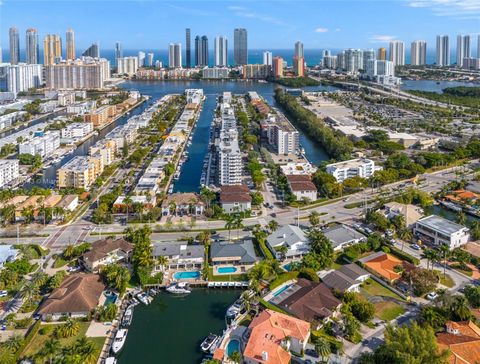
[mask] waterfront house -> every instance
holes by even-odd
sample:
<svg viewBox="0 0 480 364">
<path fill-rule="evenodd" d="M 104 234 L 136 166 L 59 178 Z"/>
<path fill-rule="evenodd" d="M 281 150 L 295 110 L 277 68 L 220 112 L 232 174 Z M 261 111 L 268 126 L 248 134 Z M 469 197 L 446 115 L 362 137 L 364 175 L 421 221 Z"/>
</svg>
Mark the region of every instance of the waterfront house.
<svg viewBox="0 0 480 364">
<path fill-rule="evenodd" d="M 423 210 L 419 207 L 409 204 L 404 204 L 396 202 L 389 202 L 384 205 L 384 214 L 388 219 L 392 219 L 396 216 L 403 216 L 405 223 L 408 228 L 413 228 L 416 222 L 423 217 Z"/>
<path fill-rule="evenodd" d="M 244 364 L 286 364 L 290 363 L 291 357 L 291 352 L 300 354 L 304 351 L 310 335 L 310 323 L 290 316 L 267 309 L 260 313 L 249 325 L 250 335 L 243 354 Z"/>
<path fill-rule="evenodd" d="M 449 349 L 450 353 L 448 360 L 449 363 L 474 364 L 478 363 L 480 356 L 480 329 L 476 324 L 471 321 L 465 321 L 459 322 L 447 321 L 445 331 L 437 334 L 437 343 L 440 350 Z"/>
<path fill-rule="evenodd" d="M 431 215 L 421 219 L 416 222 L 414 232 L 423 241 L 433 244 L 434 246 L 447 245 L 451 250 L 467 243 L 470 237 L 469 230 L 468 228 L 464 226 L 439 216 L 435 215 Z"/>
<path fill-rule="evenodd" d="M 330 241 L 334 250 L 337 251 L 341 250 L 350 245 L 356 244 L 367 240 L 366 236 L 355 230 L 345 225 L 341 224 L 333 227 L 328 228 L 323 231 L 324 234 Z"/>
<path fill-rule="evenodd" d="M 370 277 L 370 273 L 365 270 L 356 264 L 354 263 L 344 265 L 337 270 L 332 271 L 321 277 L 322 282 L 326 284 L 329 288 L 338 292 L 359 292 L 360 286 L 364 281 Z"/>
<path fill-rule="evenodd" d="M 96 272 L 103 266 L 113 263 L 125 262 L 124 263 L 129 262 L 133 251 L 133 245 L 122 238 L 114 239 L 107 238 L 107 239 L 98 240 L 93 243 L 91 249 L 83 254 L 79 259 L 79 263 L 89 272 Z"/>
<path fill-rule="evenodd" d="M 245 240 L 234 242 L 213 242 L 211 245 L 209 250 L 210 254 L 210 258 L 212 265 L 217 266 L 227 265 L 228 266 L 237 266 L 241 269 L 239 273 L 245 272 L 249 269 L 256 263 L 258 259 L 256 255 L 252 240 L 249 238 L 243 239 Z"/>
<path fill-rule="evenodd" d="M 269 302 L 300 319 L 307 321 L 316 326 L 328 319 L 336 315 L 342 302 L 336 298 L 326 284 L 314 282 L 303 278 L 299 278 L 296 283 L 290 285 L 287 289 L 273 297 Z"/>
<path fill-rule="evenodd" d="M 203 215 L 205 207 L 204 203 L 200 198 L 198 194 L 194 193 L 175 193 L 168 196 L 163 200 L 161 207 L 163 216 L 177 215 L 178 216 L 188 215 L 192 215 L 196 216 Z"/>
<path fill-rule="evenodd" d="M 170 243 L 166 242 L 158 242 L 153 244 L 153 250 L 152 254 L 154 259 L 157 260 L 161 257 L 166 257 L 168 261 L 167 265 L 163 267 L 157 264 L 154 268 L 157 271 L 161 271 L 170 269 L 174 270 L 181 269 L 201 269 L 204 261 L 205 250 L 203 245 L 190 245 L 173 242 Z"/>
<path fill-rule="evenodd" d="M 315 185 L 311 180 L 311 177 L 308 175 L 287 175 L 287 181 L 291 192 L 296 198 L 299 201 L 307 200 L 308 201 L 315 201 L 317 198 L 317 189 Z"/>
<path fill-rule="evenodd" d="M 221 206 L 225 213 L 233 213 L 242 212 L 246 211 L 251 210 L 251 205 L 252 199 L 249 192 L 249 188 L 245 185 L 232 185 L 228 186 L 226 185 L 221 187 L 220 196 L 220 202 Z"/>
<path fill-rule="evenodd" d="M 303 230 L 299 227 L 294 225 L 284 225 L 275 231 L 267 237 L 267 241 L 268 247 L 277 258 L 285 257 L 287 259 L 299 259 L 301 258 L 310 251 L 310 245 L 307 237 Z M 280 253 L 279 250 L 283 247 L 287 249 L 285 253 Z"/>
<path fill-rule="evenodd" d="M 74 317 L 86 317 L 90 312 L 96 308 L 99 303 L 102 294 L 105 289 L 105 285 L 102 281 L 100 276 L 96 274 L 90 274 L 76 273 L 66 277 L 58 288 L 54 289 L 52 293 L 42 302 L 38 311 L 43 320 L 51 319 L 56 320 L 63 316 Z"/>
<path fill-rule="evenodd" d="M 57 207 L 64 209 L 64 210 L 72 212 L 78 207 L 79 199 L 77 195 L 65 195 L 63 198 L 56 206 Z"/>
<path fill-rule="evenodd" d="M 132 213 L 134 209 L 133 208 L 134 205 L 140 205 L 144 209 L 151 209 L 155 205 L 156 197 L 148 195 L 149 196 L 142 195 L 137 196 L 129 196 L 132 202 L 128 206 L 128 213 Z M 125 202 L 126 196 L 122 195 L 117 197 L 117 198 L 113 204 L 113 211 L 118 213 L 119 212 L 125 213 L 127 210 L 127 205 Z"/>
<path fill-rule="evenodd" d="M 15 261 L 19 254 L 19 250 L 15 249 L 12 245 L 0 245 L 0 269 L 2 269 L 6 263 L 10 262 Z"/>
</svg>

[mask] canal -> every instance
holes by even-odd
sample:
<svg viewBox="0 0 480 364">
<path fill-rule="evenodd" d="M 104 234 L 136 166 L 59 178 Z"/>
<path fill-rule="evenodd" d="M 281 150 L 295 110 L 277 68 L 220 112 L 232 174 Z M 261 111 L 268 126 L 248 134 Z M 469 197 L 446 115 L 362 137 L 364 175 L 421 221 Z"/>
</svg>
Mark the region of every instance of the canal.
<svg viewBox="0 0 480 364">
<path fill-rule="evenodd" d="M 155 297 L 154 301 L 149 306 L 141 305 L 135 307 L 132 323 L 129 330 L 125 347 L 118 357 L 118 364 L 155 363 L 195 364 L 200 362 L 203 355 L 199 348 L 201 341 L 210 333 L 221 334 L 226 327 L 224 318 L 227 309 L 239 296 L 241 292 L 237 290 L 225 289 L 194 289 L 190 295 L 181 297 L 169 294 L 163 291 Z"/>
</svg>

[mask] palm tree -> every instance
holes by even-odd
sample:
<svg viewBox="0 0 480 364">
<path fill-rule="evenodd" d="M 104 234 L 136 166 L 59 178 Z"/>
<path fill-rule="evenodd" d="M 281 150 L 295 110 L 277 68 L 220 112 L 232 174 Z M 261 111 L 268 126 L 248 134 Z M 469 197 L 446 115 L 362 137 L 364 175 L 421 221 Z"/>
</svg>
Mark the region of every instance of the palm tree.
<svg viewBox="0 0 480 364">
<path fill-rule="evenodd" d="M 242 221 L 242 217 L 240 215 L 236 215 L 234 221 L 234 227 L 237 231 L 237 241 L 239 238 L 239 230 L 243 228 L 244 226 Z"/>
<path fill-rule="evenodd" d="M 78 339 L 74 345 L 75 349 L 79 348 L 78 349 L 80 353 L 81 357 L 84 361 L 85 363 L 89 364 L 93 364 L 97 362 L 97 351 L 95 345 L 92 341 L 88 339 L 84 336 L 82 336 L 82 337 Z"/>
<path fill-rule="evenodd" d="M 77 335 L 80 328 L 80 327 L 79 323 L 75 320 L 69 318 L 64 324 L 57 329 L 57 333 L 58 333 L 60 337 L 66 338 L 71 337 Z"/>
<path fill-rule="evenodd" d="M 130 196 L 126 196 L 123 202 L 126 207 L 126 219 L 128 223 L 129 213 L 129 208 L 133 202 L 132 198 Z"/>
<path fill-rule="evenodd" d="M 15 222 L 15 212 L 16 208 L 14 205 L 10 204 L 8 205 L 7 205 L 1 209 L 1 215 L 3 218 L 4 222 L 8 222 L 12 223 Z"/>
<path fill-rule="evenodd" d="M 11 336 L 2 344 L 9 350 L 14 353 L 16 353 L 22 345 L 24 341 L 24 339 L 22 335 L 18 334 L 15 334 Z"/>
<path fill-rule="evenodd" d="M 35 286 L 40 287 L 44 285 L 47 281 L 48 279 L 48 275 L 45 273 L 41 271 L 36 271 L 38 272 L 33 273 L 31 277 L 31 281 Z"/>
<path fill-rule="evenodd" d="M 444 271 L 444 278 L 446 275 L 446 270 L 447 260 L 451 253 L 449 248 L 446 244 L 442 244 L 440 247 L 440 252 L 443 259 Z"/>
<path fill-rule="evenodd" d="M 411 241 L 411 240 L 413 236 L 412 232 L 407 228 L 403 228 L 405 229 L 401 229 L 398 233 L 399 238 L 402 240 L 402 250 L 403 252 L 405 240 L 406 241 Z"/>
<path fill-rule="evenodd" d="M 39 292 L 38 286 L 33 283 L 33 282 L 30 281 L 25 283 L 20 292 L 20 294 L 23 299 L 23 300 L 28 301 L 32 300 Z"/>
<path fill-rule="evenodd" d="M 211 231 L 209 230 L 202 230 L 197 236 L 198 241 L 204 245 L 205 246 L 209 246 L 211 242 Z"/>
<path fill-rule="evenodd" d="M 168 258 L 165 256 L 159 256 L 157 259 L 157 264 L 161 266 L 161 271 L 164 272 L 165 270 L 165 266 L 169 265 L 168 264 Z"/>
<path fill-rule="evenodd" d="M 225 228 L 227 228 L 229 233 L 229 241 L 231 241 L 231 231 L 235 224 L 235 217 L 232 215 L 227 215 L 226 218 Z"/>
<path fill-rule="evenodd" d="M 74 258 L 73 257 L 75 253 L 75 249 L 73 245 L 68 245 L 65 249 L 62 255 L 63 255 L 64 258 L 68 260 L 72 258 Z"/>
<path fill-rule="evenodd" d="M 238 351 L 234 351 L 229 355 L 229 359 L 233 361 L 235 363 L 241 363 L 241 355 Z"/>
<path fill-rule="evenodd" d="M 453 312 L 457 319 L 463 321 L 469 319 L 471 316 L 471 312 L 468 305 L 467 299 L 463 296 L 456 296 L 451 308 Z"/>
<path fill-rule="evenodd" d="M 464 212 L 460 211 L 459 213 L 458 211 L 457 218 L 457 222 L 462 225 L 465 225 L 466 223 L 466 216 Z"/>
<path fill-rule="evenodd" d="M 53 337 L 44 342 L 43 346 L 39 353 L 37 354 L 40 358 L 47 359 L 50 364 L 52 364 L 54 359 L 59 353 L 61 349 L 60 343 L 58 339 L 57 339 Z"/>
<path fill-rule="evenodd" d="M 320 224 L 320 214 L 316 211 L 312 211 L 309 216 L 309 221 L 312 226 L 315 227 Z"/>
<path fill-rule="evenodd" d="M 277 230 L 279 226 L 278 222 L 274 220 L 271 220 L 267 225 L 268 230 L 273 233 L 273 232 Z"/>
<path fill-rule="evenodd" d="M 438 255 L 436 251 L 428 248 L 424 250 L 423 255 L 427 260 L 427 270 L 429 269 L 430 263 L 431 261 L 431 267 L 433 270 L 433 265 L 436 260 L 438 260 Z"/>
<path fill-rule="evenodd" d="M 327 359 L 331 353 L 330 345 L 324 338 L 320 337 L 316 340 L 315 345 L 315 351 L 319 354 L 323 361 L 324 361 L 326 357 Z"/>
<path fill-rule="evenodd" d="M 32 222 L 34 218 L 34 211 L 32 207 L 30 206 L 26 206 L 28 207 L 24 207 L 21 212 L 22 217 L 24 218 L 27 223 Z"/>
</svg>

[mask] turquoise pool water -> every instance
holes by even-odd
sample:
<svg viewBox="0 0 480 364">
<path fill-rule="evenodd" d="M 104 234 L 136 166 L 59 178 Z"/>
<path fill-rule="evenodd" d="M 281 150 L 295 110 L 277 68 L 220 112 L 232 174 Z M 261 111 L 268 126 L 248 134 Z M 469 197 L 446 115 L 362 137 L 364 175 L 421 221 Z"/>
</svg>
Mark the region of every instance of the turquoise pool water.
<svg viewBox="0 0 480 364">
<path fill-rule="evenodd" d="M 104 303 L 104 306 L 106 306 L 110 304 L 114 304 L 116 301 L 118 297 L 117 294 L 113 293 L 105 293 L 106 299 Z"/>
<path fill-rule="evenodd" d="M 290 287 L 292 285 L 285 285 L 273 294 L 273 297 L 277 297 L 278 296 Z"/>
<path fill-rule="evenodd" d="M 224 274 L 229 273 L 234 273 L 238 270 L 237 269 L 236 267 L 220 267 L 217 269 L 218 273 Z"/>
<path fill-rule="evenodd" d="M 234 339 L 229 342 L 226 349 L 227 355 L 230 356 L 233 352 L 237 351 L 237 352 L 241 353 L 240 347 L 240 343 L 238 340 Z"/>
<path fill-rule="evenodd" d="M 172 276 L 176 279 L 196 279 L 200 278 L 200 272 L 198 271 L 185 271 L 181 272 L 177 272 Z"/>
<path fill-rule="evenodd" d="M 286 263 L 288 264 L 283 265 L 283 267 L 286 271 L 290 272 L 291 270 L 291 263 Z"/>
</svg>

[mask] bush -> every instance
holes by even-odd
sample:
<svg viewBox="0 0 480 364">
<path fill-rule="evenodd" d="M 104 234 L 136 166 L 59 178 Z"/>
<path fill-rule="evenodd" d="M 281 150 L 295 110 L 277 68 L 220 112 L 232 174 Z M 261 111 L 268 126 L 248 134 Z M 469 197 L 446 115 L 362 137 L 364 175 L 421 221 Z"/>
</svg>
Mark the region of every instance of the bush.
<svg viewBox="0 0 480 364">
<path fill-rule="evenodd" d="M 397 248 L 393 246 L 391 246 L 389 247 L 391 254 L 395 255 L 398 258 L 402 260 L 404 260 L 411 263 L 412 264 L 417 265 L 421 264 L 420 263 L 419 259 L 416 258 L 407 253 L 404 252 Z"/>
<path fill-rule="evenodd" d="M 43 327 L 39 329 L 39 333 L 42 335 L 48 335 L 52 330 L 53 326 L 51 325 L 47 325 L 43 326 Z"/>
<path fill-rule="evenodd" d="M 300 278 L 304 278 L 314 282 L 319 282 L 319 278 L 318 276 L 314 270 L 309 268 L 302 268 L 299 272 L 298 277 Z"/>
<path fill-rule="evenodd" d="M 30 317 L 26 317 L 26 318 L 14 321 L 14 327 L 17 329 L 25 329 L 29 327 L 32 322 L 33 319 Z"/>
</svg>

